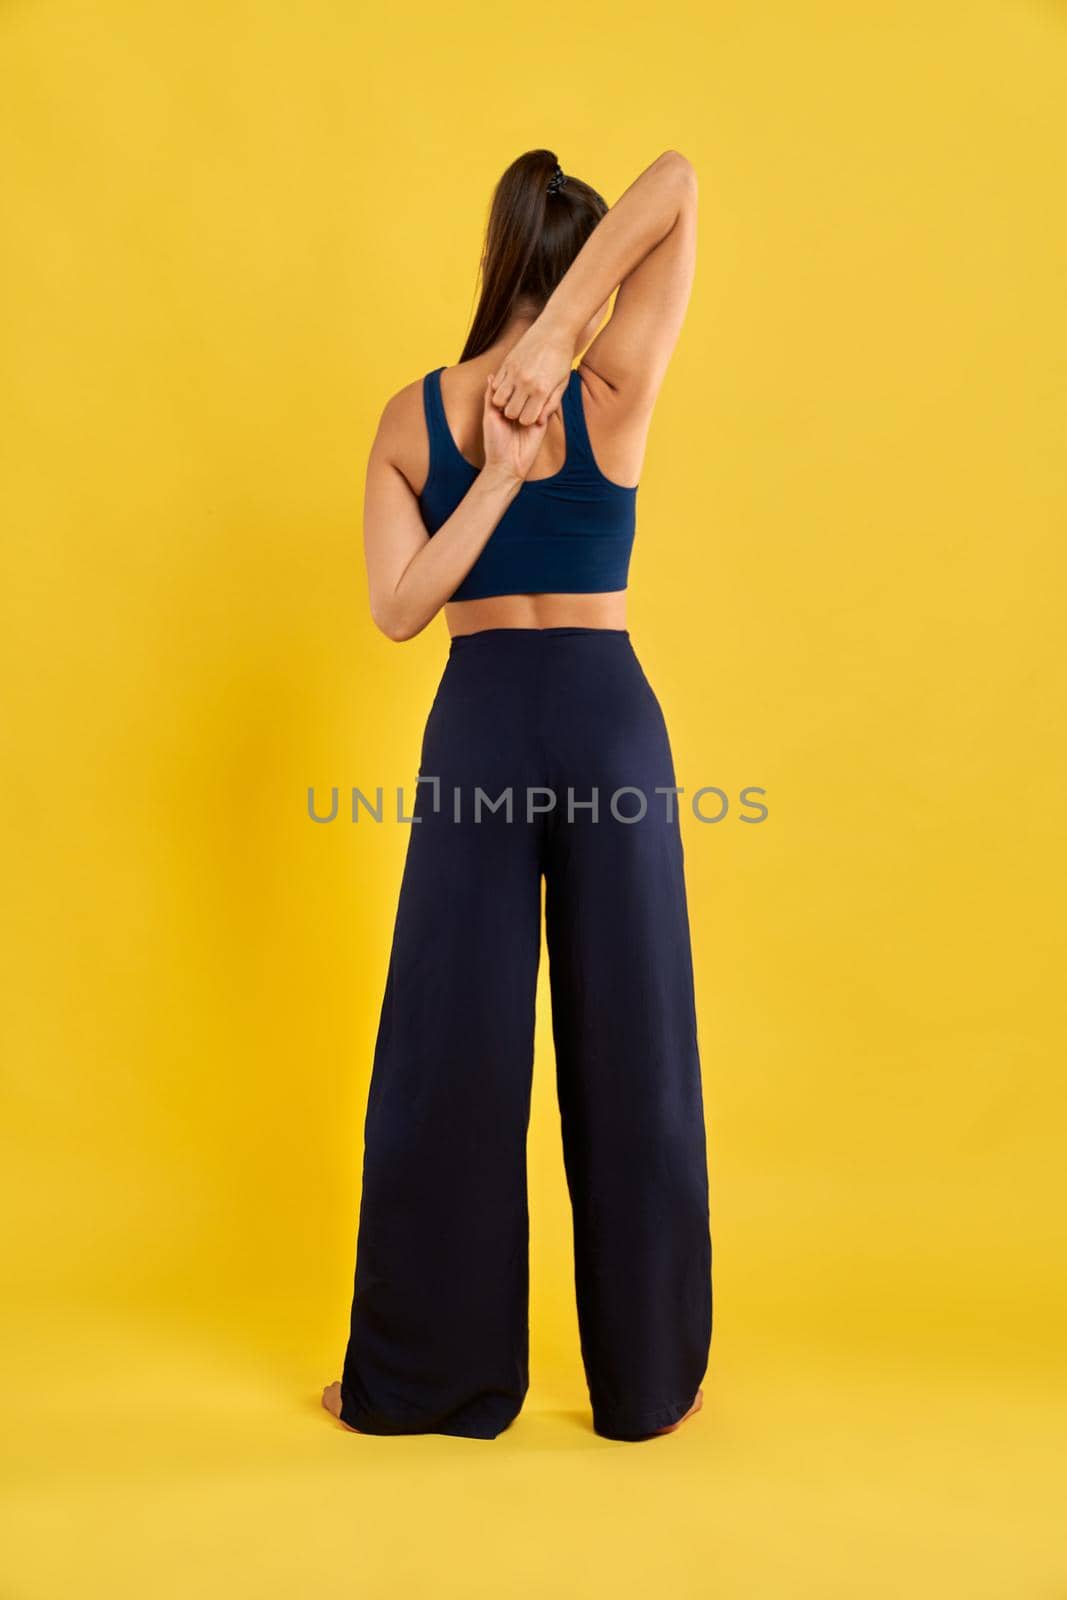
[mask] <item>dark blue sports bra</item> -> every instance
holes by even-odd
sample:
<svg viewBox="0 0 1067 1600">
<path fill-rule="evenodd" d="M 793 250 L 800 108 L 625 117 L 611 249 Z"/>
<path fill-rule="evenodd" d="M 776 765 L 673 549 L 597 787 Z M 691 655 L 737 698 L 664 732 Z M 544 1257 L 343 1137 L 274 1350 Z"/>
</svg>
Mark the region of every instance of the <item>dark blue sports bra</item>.
<svg viewBox="0 0 1067 1600">
<path fill-rule="evenodd" d="M 637 486 L 618 485 L 601 472 L 593 456 L 585 420 L 579 370 L 572 369 L 562 400 L 566 453 L 564 465 L 555 475 L 523 482 L 480 555 L 450 599 L 463 600 L 510 594 L 610 592 L 625 589 L 635 531 Z M 418 500 L 423 520 L 431 536 L 450 517 L 476 479 L 480 470 L 462 455 L 448 425 L 441 397 L 440 367 L 424 376 L 423 396 L 430 455 L 429 475 Z"/>
</svg>

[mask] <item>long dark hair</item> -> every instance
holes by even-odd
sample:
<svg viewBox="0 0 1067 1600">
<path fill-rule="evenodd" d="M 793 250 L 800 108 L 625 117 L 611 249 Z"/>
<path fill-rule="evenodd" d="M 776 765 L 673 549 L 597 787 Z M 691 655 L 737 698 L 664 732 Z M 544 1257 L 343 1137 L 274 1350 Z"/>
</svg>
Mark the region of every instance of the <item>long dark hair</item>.
<svg viewBox="0 0 1067 1600">
<path fill-rule="evenodd" d="M 603 198 L 587 184 L 568 173 L 564 183 L 550 191 L 548 185 L 558 166 L 556 154 L 546 149 L 534 149 L 517 157 L 499 178 L 492 197 L 480 267 L 481 285 L 479 300 L 460 360 L 470 360 L 492 345 L 507 324 L 519 299 L 528 298 L 540 309 L 564 275 L 584 243 L 609 208 Z"/>
</svg>

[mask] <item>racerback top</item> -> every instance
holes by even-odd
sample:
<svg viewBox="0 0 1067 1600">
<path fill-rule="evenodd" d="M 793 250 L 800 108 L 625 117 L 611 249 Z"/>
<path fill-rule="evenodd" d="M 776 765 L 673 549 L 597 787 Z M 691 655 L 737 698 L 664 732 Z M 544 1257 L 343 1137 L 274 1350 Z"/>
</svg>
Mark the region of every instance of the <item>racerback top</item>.
<svg viewBox="0 0 1067 1600">
<path fill-rule="evenodd" d="M 636 521 L 636 486 L 619 485 L 603 475 L 594 458 L 586 425 L 579 370 L 573 367 L 561 402 L 566 451 L 564 466 L 553 475 L 523 482 L 468 574 L 450 598 L 460 600 L 512 594 L 609 592 L 625 589 Z M 429 440 L 429 473 L 418 501 L 425 526 L 431 535 L 451 516 L 481 471 L 463 456 L 451 432 L 442 403 L 439 367 L 423 378 L 423 401 Z"/>
</svg>

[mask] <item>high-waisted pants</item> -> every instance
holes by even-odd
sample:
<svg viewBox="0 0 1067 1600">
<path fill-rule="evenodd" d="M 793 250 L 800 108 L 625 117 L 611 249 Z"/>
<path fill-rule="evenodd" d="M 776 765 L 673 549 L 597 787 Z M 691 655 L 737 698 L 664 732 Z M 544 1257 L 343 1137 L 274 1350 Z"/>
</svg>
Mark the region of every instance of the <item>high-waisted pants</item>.
<svg viewBox="0 0 1067 1600">
<path fill-rule="evenodd" d="M 491 629 L 455 639 L 427 722 L 364 1125 L 364 1154 L 351 1325 L 342 1378 L 342 1420 L 367 1434 L 435 1433 L 492 1439 L 521 1409 L 529 1381 L 527 1138 L 530 1111 L 542 877 L 563 1159 L 571 1204 L 578 1330 L 595 1431 L 613 1439 L 638 1439 L 678 1420 L 690 1407 L 707 1366 L 712 1322 L 711 1247 L 705 1129 L 678 799 L 664 716 L 625 630 Z"/>
</svg>

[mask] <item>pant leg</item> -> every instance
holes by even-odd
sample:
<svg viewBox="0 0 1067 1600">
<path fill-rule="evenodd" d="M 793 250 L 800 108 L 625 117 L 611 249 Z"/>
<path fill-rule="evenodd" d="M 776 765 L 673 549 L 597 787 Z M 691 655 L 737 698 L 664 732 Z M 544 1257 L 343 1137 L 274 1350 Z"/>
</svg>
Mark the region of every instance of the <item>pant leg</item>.
<svg viewBox="0 0 1067 1600">
<path fill-rule="evenodd" d="M 705 1126 L 682 849 L 677 813 L 668 821 L 667 798 L 654 792 L 675 783 L 671 751 L 660 708 L 625 634 L 599 640 L 578 637 L 567 644 L 574 661 L 558 673 L 554 750 L 561 801 L 546 847 L 546 916 L 563 1151 L 573 1210 L 576 1292 L 582 1352 L 597 1432 L 612 1438 L 636 1438 L 678 1420 L 691 1405 L 708 1361 L 712 1321 L 711 1252 Z M 610 797 L 625 786 L 637 787 L 647 799 L 647 813 L 636 822 L 620 822 L 611 815 Z M 580 809 L 567 820 L 567 786 L 579 801 L 599 790 L 599 817 Z M 628 793 L 618 797 L 619 812 L 637 816 L 641 798 Z"/>
<path fill-rule="evenodd" d="M 521 681 L 485 671 L 473 653 L 451 657 L 427 725 L 420 774 L 438 778 L 440 809 L 434 812 L 431 786 L 420 783 L 404 871 L 366 1111 L 362 1191 L 350 1331 L 342 1382 L 342 1420 L 374 1434 L 431 1432 L 490 1439 L 519 1413 L 528 1385 L 528 1224 L 526 1168 L 541 900 L 538 831 L 499 812 L 473 821 L 471 798 L 478 784 L 495 800 L 507 785 L 528 781 Z M 460 822 L 452 812 L 455 786 L 462 791 Z"/>
</svg>

